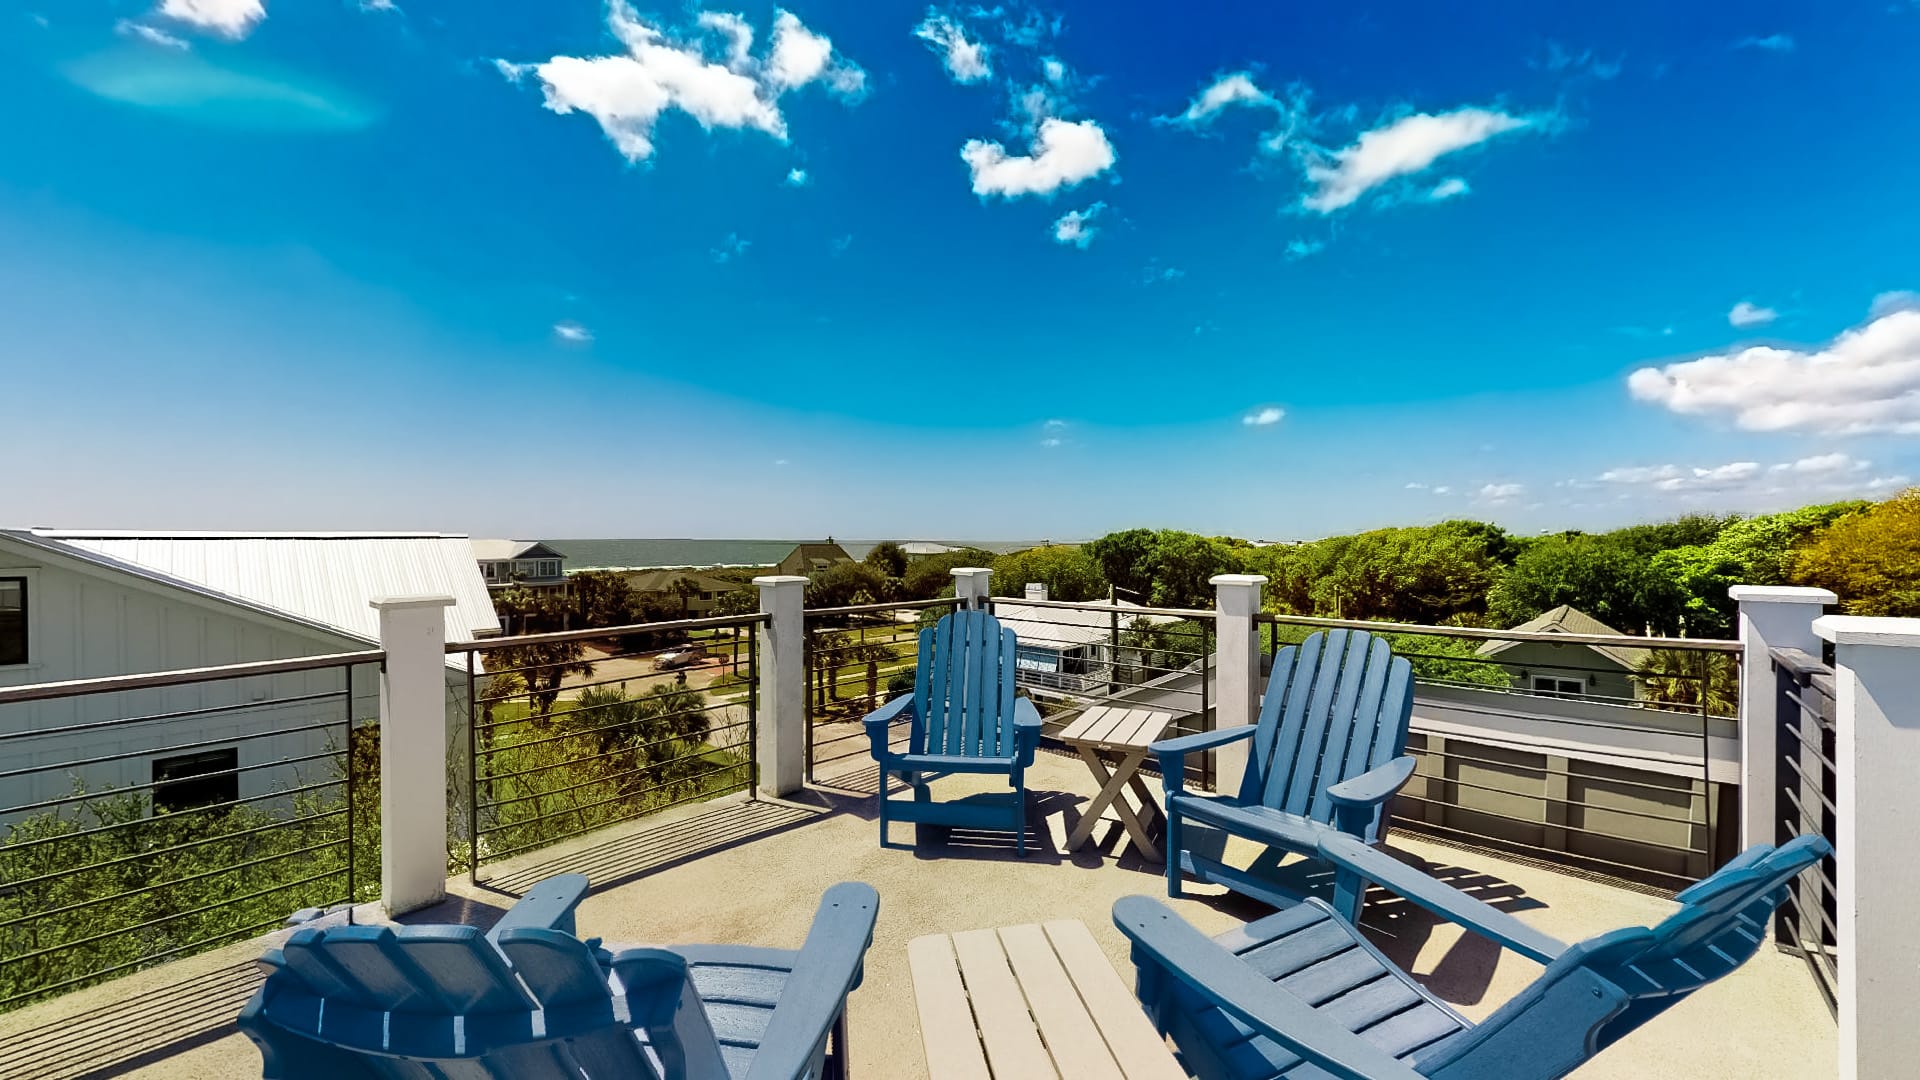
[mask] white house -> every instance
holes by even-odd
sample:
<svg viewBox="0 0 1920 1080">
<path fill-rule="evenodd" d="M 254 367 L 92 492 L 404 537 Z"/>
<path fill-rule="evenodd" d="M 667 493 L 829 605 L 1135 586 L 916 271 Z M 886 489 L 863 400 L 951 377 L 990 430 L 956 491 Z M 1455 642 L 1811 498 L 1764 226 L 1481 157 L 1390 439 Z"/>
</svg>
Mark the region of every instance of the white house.
<svg viewBox="0 0 1920 1080">
<path fill-rule="evenodd" d="M 1138 620 L 1159 626 L 1180 621 L 1176 617 L 1141 614 L 1139 605 L 1116 599 L 1073 608 L 1044 607 L 1003 600 L 994 602 L 993 613 L 1003 626 L 1013 630 L 1017 636 L 1016 679 L 1022 685 L 1037 691 L 1104 692 L 1114 675 L 1116 661 L 1123 667 L 1138 660 L 1125 655 L 1132 651 L 1119 644 Z M 1045 586 L 1030 584 L 1026 588 L 1028 600 L 1047 600 Z"/>
<path fill-rule="evenodd" d="M 565 555 L 541 542 L 504 539 L 475 539 L 470 542 L 482 576 L 490 589 L 563 587 L 566 582 L 564 568 Z"/>
<path fill-rule="evenodd" d="M 384 533 L 147 533 L 0 529 L 0 687 L 149 673 L 364 650 L 377 645 L 378 615 L 369 602 L 383 596 L 448 595 L 456 600 L 447 613 L 447 640 L 467 642 L 499 630 L 470 542 L 462 536 Z M 15 808 L 103 788 L 150 787 L 155 801 L 220 802 L 311 784 L 331 765 L 346 715 L 364 721 L 378 714 L 378 665 L 355 668 L 350 683 L 339 668 L 0 705 L 0 808 Z M 449 656 L 449 737 L 464 747 L 467 679 L 463 657 Z M 99 728 L 35 738 L 22 733 L 87 724 Z"/>
</svg>

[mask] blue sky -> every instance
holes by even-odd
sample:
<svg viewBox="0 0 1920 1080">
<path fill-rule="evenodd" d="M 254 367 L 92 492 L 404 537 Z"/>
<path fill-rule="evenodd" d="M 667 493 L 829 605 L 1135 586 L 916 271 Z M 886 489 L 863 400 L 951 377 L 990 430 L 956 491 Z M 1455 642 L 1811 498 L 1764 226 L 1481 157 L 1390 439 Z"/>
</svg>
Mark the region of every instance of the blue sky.
<svg viewBox="0 0 1920 1080">
<path fill-rule="evenodd" d="M 1081 537 L 1140 523 L 1275 539 L 1472 515 L 1527 529 L 1604 526 L 1702 508 L 1749 510 L 1895 489 L 1920 473 L 1920 113 L 1920 4 L 1480 5 L 1465 13 L 1424 4 L 933 6 L 793 0 L 792 8 L 267 0 L 0 0 L 0 92 L 14 102 L 0 154 L 0 379 L 8 391 L 6 524 L 186 528 L 429 528 L 497 535 Z"/>
</svg>

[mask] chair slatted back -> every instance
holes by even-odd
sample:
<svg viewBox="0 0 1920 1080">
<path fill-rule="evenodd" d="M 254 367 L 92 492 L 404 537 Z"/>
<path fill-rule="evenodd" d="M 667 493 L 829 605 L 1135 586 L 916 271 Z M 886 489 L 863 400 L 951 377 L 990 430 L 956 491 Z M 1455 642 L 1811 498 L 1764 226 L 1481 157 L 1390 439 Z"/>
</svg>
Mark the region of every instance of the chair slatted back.
<svg viewBox="0 0 1920 1080">
<path fill-rule="evenodd" d="M 1300 644 L 1281 649 L 1275 656 L 1240 793 L 1241 800 L 1331 824 L 1334 810 L 1326 788 L 1379 766 L 1404 752 L 1412 708 L 1412 673 L 1408 660 L 1394 656 L 1387 642 L 1364 631 L 1338 629 L 1313 634 Z"/>
<path fill-rule="evenodd" d="M 1454 1080 L 1499 1075 L 1550 1080 L 1564 1075 L 1595 1054 L 1751 958 L 1765 939 L 1767 923 L 1795 877 L 1832 851 L 1819 836 L 1801 836 L 1775 849 L 1759 844 L 1676 897 L 1681 907 L 1654 927 L 1616 930 L 1573 945 L 1542 973 L 1539 979 L 1466 1036 L 1445 1046 L 1435 1057 L 1420 1062 L 1421 1071 L 1440 1080 Z"/>
<path fill-rule="evenodd" d="M 452 1075 L 507 1078 L 652 1077 L 656 1074 L 628 1028 L 617 1021 L 605 974 L 585 943 L 560 931 L 526 928 L 508 930 L 496 945 L 472 926 L 348 927 L 297 930 L 281 948 L 263 959 L 271 971 L 262 992 L 241 1015 L 241 1026 L 262 1050 L 268 1077 L 303 1080 L 308 1077 L 377 1077 L 383 1080 L 424 1080 Z"/>
<path fill-rule="evenodd" d="M 988 758 L 1012 756 L 1015 752 L 1014 712 L 1017 636 L 986 611 L 962 610 L 951 613 L 920 634 L 915 688 L 917 717 L 910 752 Z"/>
</svg>

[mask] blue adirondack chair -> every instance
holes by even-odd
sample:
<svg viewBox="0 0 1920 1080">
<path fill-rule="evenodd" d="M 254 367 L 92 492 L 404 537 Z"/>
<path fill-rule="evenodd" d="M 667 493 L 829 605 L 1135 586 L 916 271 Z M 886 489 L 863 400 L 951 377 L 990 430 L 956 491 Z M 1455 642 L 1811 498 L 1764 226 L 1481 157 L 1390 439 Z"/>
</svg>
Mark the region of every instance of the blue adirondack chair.
<svg viewBox="0 0 1920 1080">
<path fill-rule="evenodd" d="M 1372 843 L 1381 838 L 1383 805 L 1412 775 L 1415 760 L 1404 753 L 1412 707 L 1412 676 L 1408 660 L 1394 656 L 1386 642 L 1363 631 L 1337 630 L 1315 634 L 1276 653 L 1257 723 L 1169 739 L 1152 744 L 1165 784 L 1168 895 L 1181 896 L 1183 873 L 1283 908 L 1299 899 L 1256 875 L 1201 855 L 1183 846 L 1183 821 L 1191 819 L 1224 832 L 1267 844 L 1270 851 L 1314 855 L 1321 836 L 1334 829 Z M 1188 754 L 1250 739 L 1245 770 L 1237 796 L 1211 795 L 1184 789 L 1184 761 Z M 1357 909 L 1341 912 L 1354 919 Z"/>
<path fill-rule="evenodd" d="M 1187 1068 L 1202 1080 L 1418 1080 L 1555 1080 L 1753 955 L 1765 937 L 1767 923 L 1793 878 L 1832 850 L 1824 839 L 1805 835 L 1776 848 L 1758 845 L 1676 897 L 1681 907 L 1654 927 L 1617 929 L 1569 946 L 1352 838 L 1330 836 L 1322 852 L 1347 879 L 1371 878 L 1412 902 L 1547 965 L 1539 978 L 1476 1026 L 1392 964 L 1329 905 L 1313 899 L 1210 940 L 1154 899 L 1129 896 L 1114 905 L 1115 924 L 1132 940 L 1141 1003 L 1179 1048 Z"/>
<path fill-rule="evenodd" d="M 859 982 L 878 907 L 878 895 L 864 883 L 842 883 L 827 890 L 804 945 L 797 951 L 735 946 L 684 946 L 630 949 L 615 955 L 573 935 L 573 909 L 587 889 L 587 878 L 568 874 L 538 884 L 486 934 L 471 926 L 356 926 L 301 929 L 262 959 L 269 975 L 238 1020 L 264 1056 L 264 1077 L 291 1080 L 491 1078 L 522 1080 L 641 1078 L 648 1080 L 812 1080 L 831 1068 L 844 1077 L 846 997 Z M 831 1032 L 835 1056 L 825 1053 Z"/>
<path fill-rule="evenodd" d="M 1016 832 L 1016 851 L 1024 856 L 1026 824 L 1024 770 L 1033 763 L 1042 726 L 1032 701 L 1015 695 L 1017 636 L 984 611 L 964 610 L 949 614 L 920 634 L 914 694 L 892 700 L 863 719 L 873 755 L 880 767 L 879 815 L 881 843 L 886 846 L 889 820 Z M 1010 806 L 1006 796 L 994 794 L 949 802 L 932 802 L 928 782 L 941 776 L 960 773 L 1005 775 L 1012 789 Z M 906 752 L 891 748 L 890 725 L 904 716 L 911 720 Z M 908 783 L 912 800 L 889 799 L 887 788 L 892 776 Z"/>
</svg>

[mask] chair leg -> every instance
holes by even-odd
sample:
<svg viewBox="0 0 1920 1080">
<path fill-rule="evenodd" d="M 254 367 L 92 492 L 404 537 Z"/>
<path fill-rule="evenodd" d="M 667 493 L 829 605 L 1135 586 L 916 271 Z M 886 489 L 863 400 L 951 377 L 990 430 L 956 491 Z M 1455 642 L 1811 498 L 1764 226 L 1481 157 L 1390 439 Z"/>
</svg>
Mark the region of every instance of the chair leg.
<svg viewBox="0 0 1920 1080">
<path fill-rule="evenodd" d="M 1019 775 L 1015 781 L 1015 798 L 1014 805 L 1015 811 L 1016 851 L 1017 857 L 1024 857 L 1026 850 L 1026 838 L 1028 817 L 1024 781 L 1024 775 Z"/>
<path fill-rule="evenodd" d="M 848 1025 L 846 1012 L 844 1006 L 834 1022 L 831 1040 L 832 1054 L 828 1060 L 825 1071 L 829 1080 L 847 1080 L 850 1073 L 850 1061 L 848 1055 Z"/>
<path fill-rule="evenodd" d="M 1167 884 L 1167 893 L 1170 898 L 1179 898 L 1183 895 L 1182 888 L 1180 821 L 1180 814 L 1170 796 L 1165 813 L 1166 820 L 1163 851 Z"/>
<path fill-rule="evenodd" d="M 884 766 L 879 770 L 878 787 L 878 815 L 880 834 L 880 846 L 886 848 L 888 841 L 888 797 L 888 773 Z"/>
</svg>

